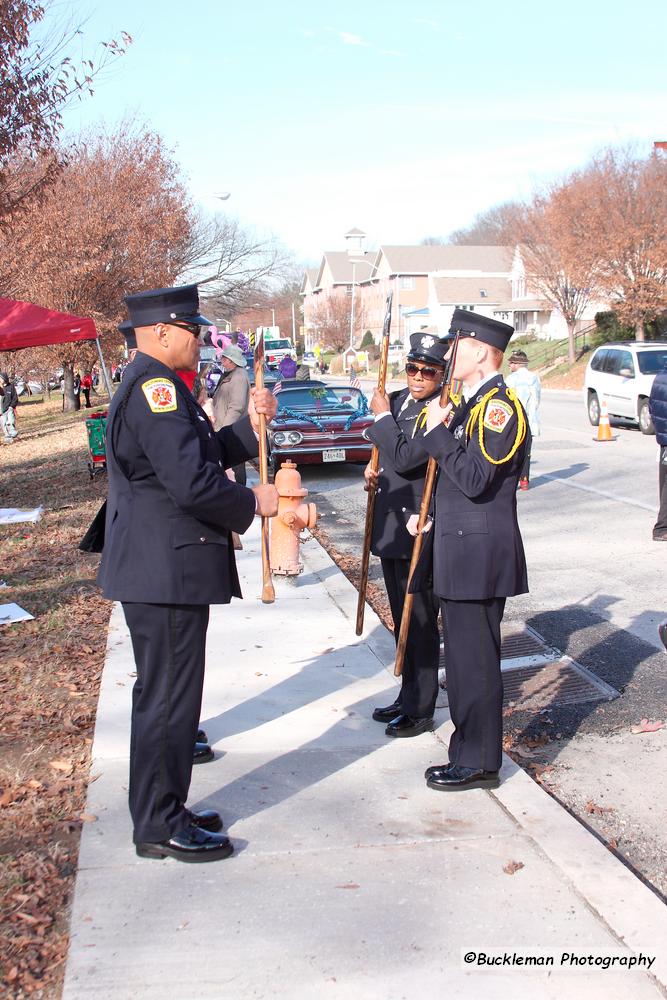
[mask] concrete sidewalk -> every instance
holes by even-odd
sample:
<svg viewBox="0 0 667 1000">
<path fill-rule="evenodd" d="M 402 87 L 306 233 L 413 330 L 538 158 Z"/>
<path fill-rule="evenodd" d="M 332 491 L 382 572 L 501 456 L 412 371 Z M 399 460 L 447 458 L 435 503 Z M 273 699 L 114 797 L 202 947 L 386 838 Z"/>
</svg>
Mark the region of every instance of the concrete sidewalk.
<svg viewBox="0 0 667 1000">
<path fill-rule="evenodd" d="M 126 797 L 133 660 L 121 610 L 114 610 L 98 711 L 87 812 L 98 817 L 83 828 L 64 993 L 65 1000 L 182 1000 L 243 1000 L 268 996 L 293 1000 L 414 1000 L 423 996 L 522 1000 L 540 993 L 549 998 L 656 998 L 665 995 L 667 912 L 657 897 L 522 771 L 506 759 L 501 787 L 496 792 L 435 793 L 424 786 L 424 767 L 445 760 L 450 724 L 445 710 L 438 710 L 438 731 L 410 740 L 387 740 L 371 709 L 394 698 L 393 639 L 368 608 L 364 637 L 355 638 L 356 591 L 313 539 L 303 549 L 305 572 L 295 585 L 276 580 L 276 604 L 262 606 L 258 524 L 245 537 L 238 561 L 245 601 L 212 609 L 202 721 L 217 752 L 217 761 L 194 769 L 190 806 L 219 808 L 237 852 L 231 859 L 203 866 L 143 860 L 134 855 Z M 467 953 L 493 955 L 502 965 L 465 964 Z M 560 963 L 564 952 L 584 963 L 617 959 L 617 965 Z M 503 870 L 511 860 L 524 865 L 511 875 Z M 644 966 L 629 968 L 627 962 L 640 956 Z M 507 964 L 524 958 L 542 965 Z"/>
</svg>

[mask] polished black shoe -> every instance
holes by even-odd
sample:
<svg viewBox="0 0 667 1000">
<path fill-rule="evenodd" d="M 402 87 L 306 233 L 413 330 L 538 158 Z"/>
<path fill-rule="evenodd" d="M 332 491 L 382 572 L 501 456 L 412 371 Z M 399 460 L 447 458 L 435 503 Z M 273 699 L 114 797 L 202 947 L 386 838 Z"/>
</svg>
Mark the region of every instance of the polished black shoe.
<svg viewBox="0 0 667 1000">
<path fill-rule="evenodd" d="M 425 779 L 427 779 L 433 775 L 440 774 L 445 772 L 452 768 L 454 765 L 451 761 L 450 763 L 439 765 L 434 765 L 427 768 L 424 774 Z"/>
<path fill-rule="evenodd" d="M 204 830 L 192 824 L 166 841 L 155 843 L 136 843 L 136 854 L 142 858 L 162 859 L 169 856 L 177 860 L 192 863 L 202 863 L 219 860 L 227 857 L 233 853 L 233 845 L 225 835 Z"/>
<path fill-rule="evenodd" d="M 658 626 L 658 633 L 661 640 L 667 651 L 667 620 Z"/>
<path fill-rule="evenodd" d="M 478 788 L 487 789 L 496 788 L 500 785 L 499 771 L 488 771 L 455 764 L 440 769 L 428 776 L 426 782 L 428 787 L 437 790 L 462 790 Z"/>
<path fill-rule="evenodd" d="M 201 829 L 211 832 L 217 832 L 223 829 L 223 822 L 220 814 L 213 810 L 203 810 L 197 813 L 187 809 L 185 811 L 189 821 L 192 825 Z"/>
<path fill-rule="evenodd" d="M 214 759 L 214 753 L 209 744 L 197 742 L 194 744 L 193 757 L 193 765 L 206 763 Z"/>
<path fill-rule="evenodd" d="M 196 738 L 196 742 L 201 743 L 208 743 L 208 738 L 206 732 L 202 729 L 198 729 Z"/>
<path fill-rule="evenodd" d="M 407 738 L 417 736 L 425 732 L 434 730 L 434 721 L 432 717 L 423 719 L 414 719 L 408 715 L 402 714 L 397 717 L 386 727 L 385 732 L 387 736 L 394 737 Z"/>
<path fill-rule="evenodd" d="M 396 702 L 391 705 L 384 708 L 376 708 L 373 712 L 372 716 L 373 720 L 386 724 L 396 718 L 401 714 L 402 710 L 401 706 L 399 702 Z"/>
</svg>

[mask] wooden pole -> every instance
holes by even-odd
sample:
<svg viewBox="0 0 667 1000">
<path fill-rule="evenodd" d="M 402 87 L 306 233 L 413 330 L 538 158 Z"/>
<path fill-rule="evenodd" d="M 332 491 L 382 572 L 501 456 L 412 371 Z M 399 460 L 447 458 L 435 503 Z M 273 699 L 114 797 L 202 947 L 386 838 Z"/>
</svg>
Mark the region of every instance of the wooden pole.
<svg viewBox="0 0 667 1000">
<path fill-rule="evenodd" d="M 263 515 L 261 519 L 261 543 L 263 586 L 261 599 L 264 604 L 272 604 L 275 600 L 275 591 L 272 579 L 270 564 L 269 543 L 269 518 Z M 260 484 L 268 484 L 268 460 L 266 414 L 259 413 L 259 464 Z M 254 355 L 254 362 L 255 384 L 256 389 L 264 389 L 264 335 L 263 330 L 257 336 Z"/>
<path fill-rule="evenodd" d="M 370 550 L 376 493 L 375 487 L 368 485 L 368 492 L 360 577 L 356 622 L 356 636 L 362 635 L 369 568 Z M 380 362 L 378 374 L 378 390 L 384 393 L 386 384 L 388 360 L 388 353 L 390 342 L 391 316 L 393 292 L 387 298 L 381 345 Z M 373 471 L 377 472 L 379 465 L 379 450 L 374 445 L 371 455 L 370 464 Z"/>
<path fill-rule="evenodd" d="M 421 554 L 424 537 L 423 530 L 428 517 L 437 469 L 437 460 L 429 458 L 425 480 L 418 522 L 417 534 L 414 542 L 408 578 L 408 582 L 405 596 L 397 645 L 394 672 L 394 676 L 401 677 L 414 599 L 414 594 L 410 593 L 410 588 L 415 570 Z M 459 339 L 457 334 L 454 341 L 446 379 L 443 386 L 440 398 L 440 405 L 444 407 L 449 401 Z"/>
</svg>

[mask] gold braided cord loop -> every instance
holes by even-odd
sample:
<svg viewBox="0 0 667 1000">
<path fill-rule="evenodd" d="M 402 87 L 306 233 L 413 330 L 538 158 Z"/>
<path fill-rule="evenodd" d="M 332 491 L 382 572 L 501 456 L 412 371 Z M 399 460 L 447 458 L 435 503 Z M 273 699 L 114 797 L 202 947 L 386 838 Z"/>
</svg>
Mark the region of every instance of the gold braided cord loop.
<svg viewBox="0 0 667 1000">
<path fill-rule="evenodd" d="M 469 441 L 474 430 L 475 422 L 478 421 L 478 431 L 480 450 L 487 461 L 493 465 L 500 465 L 510 461 L 526 437 L 526 423 L 521 404 L 515 406 L 518 426 L 515 441 L 507 456 L 497 460 L 491 457 L 486 450 L 484 443 L 484 430 L 483 415 L 487 404 L 498 391 L 498 387 L 494 387 L 472 410 L 466 425 L 466 436 Z M 517 404 L 518 400 L 516 395 L 510 388 L 506 387 L 507 396 L 511 403 Z"/>
<path fill-rule="evenodd" d="M 419 413 L 415 421 L 412 434 L 413 439 L 419 429 L 426 426 L 427 418 L 427 405 L 425 405 Z"/>
</svg>

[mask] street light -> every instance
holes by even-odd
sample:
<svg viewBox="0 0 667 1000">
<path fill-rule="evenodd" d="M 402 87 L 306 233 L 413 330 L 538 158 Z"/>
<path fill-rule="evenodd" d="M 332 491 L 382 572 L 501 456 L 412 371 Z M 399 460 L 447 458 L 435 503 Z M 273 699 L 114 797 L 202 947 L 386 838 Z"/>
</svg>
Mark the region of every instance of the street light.
<svg viewBox="0 0 667 1000">
<path fill-rule="evenodd" d="M 228 200 L 231 196 L 231 192 L 219 192 L 214 194 L 214 197 L 219 200 L 224 201 Z"/>
<path fill-rule="evenodd" d="M 272 326 L 275 327 L 275 307 L 267 307 L 266 305 L 259 303 L 254 303 L 250 308 L 257 309 L 270 309 L 272 314 Z"/>
</svg>

